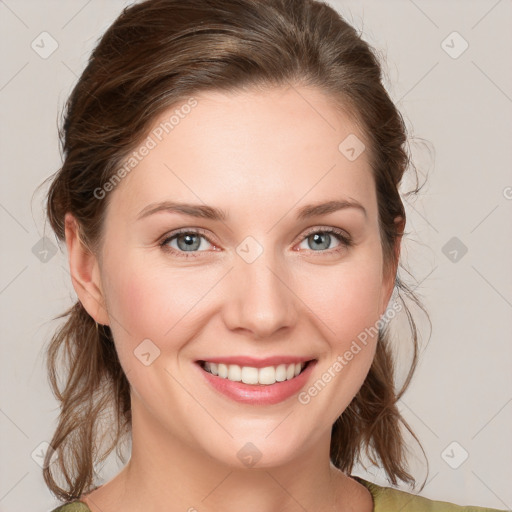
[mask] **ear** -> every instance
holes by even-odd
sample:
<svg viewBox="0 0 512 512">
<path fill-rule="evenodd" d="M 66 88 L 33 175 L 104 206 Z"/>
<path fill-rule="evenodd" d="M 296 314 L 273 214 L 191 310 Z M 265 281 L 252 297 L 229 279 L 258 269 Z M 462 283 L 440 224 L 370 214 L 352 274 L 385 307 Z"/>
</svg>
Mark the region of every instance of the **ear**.
<svg viewBox="0 0 512 512">
<path fill-rule="evenodd" d="M 71 213 L 65 214 L 65 235 L 70 273 L 73 285 L 79 299 L 83 306 L 89 314 L 98 324 L 109 325 L 109 318 L 107 313 L 100 275 L 98 262 L 97 258 L 80 237 L 80 233 L 77 221 Z"/>
<path fill-rule="evenodd" d="M 405 227 L 405 221 L 403 217 L 398 216 L 393 220 L 396 226 L 396 230 L 398 234 L 395 241 L 394 253 L 395 257 L 395 263 L 384 278 L 383 283 L 383 301 L 381 305 L 381 314 L 384 313 L 391 298 L 395 284 L 396 277 L 401 249 L 402 238 Z"/>
</svg>

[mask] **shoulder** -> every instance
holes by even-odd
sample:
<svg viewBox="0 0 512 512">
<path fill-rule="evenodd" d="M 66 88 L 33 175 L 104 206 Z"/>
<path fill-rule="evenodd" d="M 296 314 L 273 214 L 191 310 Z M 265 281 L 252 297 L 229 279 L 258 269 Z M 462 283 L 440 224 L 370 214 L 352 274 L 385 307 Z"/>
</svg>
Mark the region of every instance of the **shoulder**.
<svg viewBox="0 0 512 512">
<path fill-rule="evenodd" d="M 52 510 L 51 512 L 91 512 L 89 508 L 85 503 L 79 501 L 75 501 L 70 503 L 62 505 Z"/>
<path fill-rule="evenodd" d="M 398 510 L 405 512 L 501 512 L 496 509 L 486 508 L 474 506 L 462 506 L 443 501 L 436 501 L 393 488 L 380 486 L 359 477 L 355 477 L 357 481 L 366 486 L 372 495 L 374 502 L 374 512 L 394 512 Z"/>
</svg>

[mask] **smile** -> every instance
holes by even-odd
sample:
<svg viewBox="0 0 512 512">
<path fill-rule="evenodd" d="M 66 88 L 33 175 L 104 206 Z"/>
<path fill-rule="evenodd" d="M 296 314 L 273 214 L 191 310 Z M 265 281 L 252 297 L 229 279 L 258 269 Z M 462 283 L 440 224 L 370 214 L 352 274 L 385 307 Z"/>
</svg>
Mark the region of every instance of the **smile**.
<svg viewBox="0 0 512 512">
<path fill-rule="evenodd" d="M 242 366 L 234 364 L 216 363 L 205 361 L 200 362 L 202 369 L 215 376 L 234 382 L 240 382 L 250 385 L 272 385 L 276 383 L 291 380 L 300 375 L 310 362 L 310 361 L 298 363 L 284 364 L 259 368 L 248 366 Z"/>
</svg>

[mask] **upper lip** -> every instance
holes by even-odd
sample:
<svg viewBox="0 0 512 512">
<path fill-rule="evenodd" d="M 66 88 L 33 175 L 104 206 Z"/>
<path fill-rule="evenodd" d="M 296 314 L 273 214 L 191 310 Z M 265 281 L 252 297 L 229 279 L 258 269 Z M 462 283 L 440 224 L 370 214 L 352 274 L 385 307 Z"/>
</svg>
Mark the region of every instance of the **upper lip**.
<svg viewBox="0 0 512 512">
<path fill-rule="evenodd" d="M 246 356 L 236 356 L 216 357 L 206 358 L 197 362 L 201 362 L 222 363 L 249 367 L 262 368 L 270 366 L 277 366 L 281 364 L 292 364 L 301 363 L 313 360 L 314 358 L 310 357 L 290 356 L 278 356 L 274 356 L 263 358 L 257 358 Z"/>
</svg>

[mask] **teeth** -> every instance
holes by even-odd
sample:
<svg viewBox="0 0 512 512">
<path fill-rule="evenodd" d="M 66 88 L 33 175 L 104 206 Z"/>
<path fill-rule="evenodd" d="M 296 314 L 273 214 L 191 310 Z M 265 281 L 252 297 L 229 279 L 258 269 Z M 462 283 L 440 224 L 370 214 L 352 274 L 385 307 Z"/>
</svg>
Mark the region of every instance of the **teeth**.
<svg viewBox="0 0 512 512">
<path fill-rule="evenodd" d="M 262 368 L 246 367 L 241 367 L 238 365 L 230 365 L 205 362 L 204 369 L 214 375 L 236 382 L 242 382 L 246 384 L 257 385 L 269 385 L 291 379 L 299 375 L 307 363 L 285 364 L 281 364 L 277 366 L 271 366 Z"/>
</svg>

